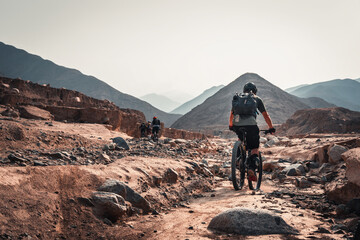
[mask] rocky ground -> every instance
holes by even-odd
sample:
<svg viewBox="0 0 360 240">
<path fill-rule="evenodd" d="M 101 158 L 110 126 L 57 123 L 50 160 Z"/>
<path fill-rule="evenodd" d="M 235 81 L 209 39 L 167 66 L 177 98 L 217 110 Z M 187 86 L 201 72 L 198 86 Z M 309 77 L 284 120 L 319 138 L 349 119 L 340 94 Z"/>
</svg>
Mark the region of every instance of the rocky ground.
<svg viewBox="0 0 360 240">
<path fill-rule="evenodd" d="M 162 138 L 156 143 L 147 138 L 137 139 L 115 131 L 111 131 L 99 124 L 85 124 L 3 117 L 0 120 L 0 174 L 2 180 L 0 184 L 0 239 L 208 239 L 351 239 L 354 235 L 359 219 L 360 207 L 356 173 L 351 172 L 355 167 L 351 159 L 359 154 L 351 153 L 360 147 L 359 135 L 353 134 L 336 135 L 332 134 L 307 135 L 294 138 L 266 136 L 261 139 L 265 170 L 261 191 L 253 192 L 246 188 L 235 192 L 229 179 L 231 151 L 234 140 L 216 138 L 200 140 L 191 140 Z M 279 234 L 247 236 L 210 230 L 208 226 L 216 214 L 235 207 L 267 210 L 280 217 L 298 233 L 294 234 Z"/>
</svg>

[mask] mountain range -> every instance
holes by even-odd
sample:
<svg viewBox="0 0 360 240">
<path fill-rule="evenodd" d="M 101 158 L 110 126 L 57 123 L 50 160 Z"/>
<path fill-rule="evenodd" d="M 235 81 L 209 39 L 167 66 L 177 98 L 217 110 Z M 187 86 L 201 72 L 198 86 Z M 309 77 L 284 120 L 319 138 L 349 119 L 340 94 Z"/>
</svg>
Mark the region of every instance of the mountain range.
<svg viewBox="0 0 360 240">
<path fill-rule="evenodd" d="M 203 93 L 189 101 L 186 102 L 172 111 L 171 112 L 171 113 L 178 114 L 185 114 L 190 111 L 195 107 L 198 105 L 202 104 L 206 99 L 214 94 L 222 88 L 225 86 L 223 85 L 218 85 L 220 86 L 215 86 L 208 89 L 203 92 Z"/>
<path fill-rule="evenodd" d="M 293 88 L 287 91 L 291 94 L 302 98 L 317 97 L 321 98 L 328 102 L 336 105 L 342 107 L 355 111 L 360 111 L 360 83 L 359 79 L 354 80 L 352 79 L 337 79 L 335 80 L 321 82 Z"/>
<path fill-rule="evenodd" d="M 130 95 L 121 92 L 95 77 L 82 74 L 80 71 L 57 65 L 49 60 L 45 60 L 39 56 L 31 54 L 25 51 L 0 42 L 0 75 L 11 78 L 19 78 L 42 84 L 49 84 L 54 87 L 59 88 L 64 88 L 81 92 L 87 95 L 101 100 L 106 99 L 113 102 L 120 108 L 127 108 L 139 110 L 143 112 L 147 119 L 152 119 L 153 116 L 158 116 L 160 120 L 164 122 L 165 126 L 169 126 L 182 115 L 175 114 L 169 114 L 156 108 L 150 104 L 144 101 Z"/>
<path fill-rule="evenodd" d="M 222 130 L 227 129 L 231 107 L 232 98 L 236 92 L 242 92 L 243 86 L 248 82 L 252 82 L 258 87 L 258 95 L 263 101 L 267 110 L 275 124 L 279 124 L 284 122 L 297 110 L 311 108 L 308 104 L 303 102 L 312 100 L 301 99 L 286 92 L 254 73 L 247 73 L 242 75 L 207 99 L 205 101 L 177 120 L 171 127 L 190 130 Z M 324 101 L 315 97 L 313 100 L 315 108 L 317 102 L 322 104 L 329 105 Z M 266 124 L 265 123 L 262 116 L 258 117 L 260 125 Z"/>
<path fill-rule="evenodd" d="M 153 93 L 149 94 L 148 94 L 141 97 L 139 98 L 147 102 L 163 111 L 168 112 L 172 111 L 174 108 L 178 107 L 181 103 L 174 101 L 171 99 L 165 96 L 159 94 Z"/>
</svg>

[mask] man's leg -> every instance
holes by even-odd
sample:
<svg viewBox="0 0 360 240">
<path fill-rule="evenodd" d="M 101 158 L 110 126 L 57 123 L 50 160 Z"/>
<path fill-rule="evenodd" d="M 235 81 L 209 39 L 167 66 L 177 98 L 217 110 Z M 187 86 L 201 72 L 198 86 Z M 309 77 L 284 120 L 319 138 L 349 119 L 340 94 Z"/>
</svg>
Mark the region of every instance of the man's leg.
<svg viewBox="0 0 360 240">
<path fill-rule="evenodd" d="M 251 149 L 251 156 L 249 156 L 249 168 L 248 172 L 249 180 L 253 181 L 257 181 L 256 170 L 257 166 L 256 165 L 257 159 L 259 155 L 259 146 L 260 140 L 259 142 L 260 137 L 259 133 L 260 133 L 259 129 L 257 125 L 253 125 L 255 126 L 247 126 L 247 145 L 248 149 Z"/>
</svg>

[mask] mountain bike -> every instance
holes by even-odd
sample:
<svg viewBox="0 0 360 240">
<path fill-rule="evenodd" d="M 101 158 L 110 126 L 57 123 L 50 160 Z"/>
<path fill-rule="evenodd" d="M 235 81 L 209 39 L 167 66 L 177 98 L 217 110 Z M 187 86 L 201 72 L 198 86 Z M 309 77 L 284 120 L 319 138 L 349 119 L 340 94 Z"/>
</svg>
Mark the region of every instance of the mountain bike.
<svg viewBox="0 0 360 240">
<path fill-rule="evenodd" d="M 251 150 L 246 150 L 246 133 L 245 129 L 240 129 L 241 131 L 243 141 L 239 140 L 235 142 L 232 152 L 231 173 L 231 179 L 235 190 L 240 190 L 243 188 L 245 180 L 245 175 L 248 181 L 249 189 L 254 190 L 259 190 L 261 185 L 262 175 L 262 162 L 261 151 L 255 163 L 256 168 L 255 169 L 255 174 L 257 178 L 256 187 L 254 188 L 253 182 L 249 178 L 248 174 L 249 166 L 249 158 L 251 154 Z M 260 130 L 266 134 L 270 132 L 267 130 Z"/>
</svg>

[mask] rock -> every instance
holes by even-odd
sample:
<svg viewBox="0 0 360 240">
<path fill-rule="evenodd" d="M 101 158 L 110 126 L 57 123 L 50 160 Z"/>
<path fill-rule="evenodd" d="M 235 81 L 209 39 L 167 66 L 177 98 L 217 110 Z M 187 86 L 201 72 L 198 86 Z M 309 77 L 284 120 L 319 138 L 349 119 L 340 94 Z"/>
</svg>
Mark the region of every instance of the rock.
<svg viewBox="0 0 360 240">
<path fill-rule="evenodd" d="M 263 162 L 263 171 L 272 172 L 280 167 L 279 166 L 279 165 L 277 161 L 267 161 Z"/>
<path fill-rule="evenodd" d="M 184 139 L 176 139 L 174 140 L 176 144 L 184 144 L 188 143 L 188 141 Z"/>
<path fill-rule="evenodd" d="M 329 145 L 328 145 L 318 148 L 317 153 L 317 155 L 320 166 L 323 164 L 328 162 L 328 157 L 329 159 L 328 153 L 328 149 Z"/>
<path fill-rule="evenodd" d="M 360 239 L 360 221 L 358 221 L 357 227 L 354 234 L 354 238 L 355 240 Z"/>
<path fill-rule="evenodd" d="M 164 178 L 160 177 L 153 176 L 153 182 L 156 186 L 160 186 L 163 179 Z"/>
<path fill-rule="evenodd" d="M 329 169 L 330 166 L 332 166 L 328 163 L 324 163 L 324 165 L 323 163 L 319 169 L 319 173 L 323 173 L 331 171 Z"/>
<path fill-rule="evenodd" d="M 99 159 L 103 161 L 110 162 L 111 160 L 109 156 L 107 154 L 103 153 L 99 155 Z"/>
<path fill-rule="evenodd" d="M 343 158 L 346 164 L 346 177 L 347 177 L 349 181 L 359 186 L 360 186 L 360 148 L 354 148 L 342 154 L 342 158 Z"/>
<path fill-rule="evenodd" d="M 346 203 L 346 206 L 349 208 L 350 212 L 353 212 L 359 216 L 360 216 L 360 198 L 355 198 Z"/>
<path fill-rule="evenodd" d="M 313 169 L 319 168 L 320 166 L 321 165 L 317 162 L 314 162 L 312 161 L 307 164 L 308 168 Z"/>
<path fill-rule="evenodd" d="M 321 181 L 321 179 L 319 177 L 315 176 L 311 176 L 306 179 L 309 181 L 315 183 L 320 183 Z"/>
<path fill-rule="evenodd" d="M 33 106 L 20 106 L 22 107 L 18 107 L 20 114 L 21 117 L 30 119 L 43 120 L 53 120 L 54 118 L 54 117 L 50 112 L 40 108 Z"/>
<path fill-rule="evenodd" d="M 171 147 L 175 148 L 176 146 L 177 148 L 177 143 L 176 145 L 175 141 L 170 141 L 169 143 Z"/>
<path fill-rule="evenodd" d="M 263 137 L 260 137 L 260 143 L 266 143 L 267 141 L 267 139 Z"/>
<path fill-rule="evenodd" d="M 320 233 L 332 233 L 330 231 L 323 227 L 318 227 L 318 230 L 315 232 Z"/>
<path fill-rule="evenodd" d="M 345 204 L 341 204 L 337 205 L 335 210 L 338 217 L 339 215 L 339 217 L 349 214 L 350 210 Z"/>
<path fill-rule="evenodd" d="M 360 187 L 357 185 L 353 183 L 349 182 L 344 182 L 332 181 L 334 182 L 327 183 L 325 187 L 325 192 L 328 198 L 333 201 L 337 203 L 346 203 L 355 198 L 360 198 Z"/>
<path fill-rule="evenodd" d="M 305 173 L 305 168 L 301 165 L 303 164 L 292 164 L 281 171 L 283 172 L 281 173 L 285 173 L 288 176 L 299 176 Z"/>
<path fill-rule="evenodd" d="M 126 149 L 124 150 L 128 150 L 130 149 L 128 144 L 124 139 L 120 137 L 115 137 L 117 138 L 113 138 L 112 140 L 115 144 L 116 143 L 117 146 Z"/>
<path fill-rule="evenodd" d="M 273 137 L 273 138 L 266 142 L 267 145 L 271 147 L 272 146 L 278 144 L 280 142 L 278 138 L 277 137 Z"/>
<path fill-rule="evenodd" d="M 80 103 L 81 101 L 80 97 L 75 97 L 73 98 L 74 102 Z"/>
<path fill-rule="evenodd" d="M 150 212 L 151 207 L 149 202 L 138 193 L 136 192 L 124 183 L 113 179 L 109 179 L 101 186 L 100 186 L 98 190 L 101 191 L 110 192 L 115 193 L 123 197 L 126 201 L 130 202 L 133 206 L 141 209 L 146 213 Z"/>
<path fill-rule="evenodd" d="M 116 222 L 119 218 L 126 214 L 127 210 L 127 207 L 124 198 L 117 194 L 109 192 L 94 192 L 92 195 L 92 200 L 91 202 L 95 205 L 96 211 L 96 212 L 104 218 L 106 218 L 112 221 L 112 222 Z"/>
<path fill-rule="evenodd" d="M 18 156 L 17 156 L 13 154 L 9 154 L 11 155 L 8 155 L 8 159 L 12 161 L 13 162 L 18 162 L 23 163 L 27 161 L 28 160 L 22 157 Z"/>
<path fill-rule="evenodd" d="M 308 188 L 312 186 L 312 183 L 304 178 L 303 177 L 299 179 L 297 177 L 295 180 L 295 185 L 300 188 Z"/>
<path fill-rule="evenodd" d="M 357 231 L 356 230 L 357 225 L 360 220 L 360 218 L 358 217 L 354 217 L 356 218 L 349 218 L 345 220 L 345 224 L 348 231 L 353 232 Z"/>
<path fill-rule="evenodd" d="M 280 234 L 298 234 L 297 230 L 288 225 L 282 218 L 269 211 L 263 210 L 252 209 L 242 208 L 233 208 L 219 214 L 213 218 L 208 226 L 210 230 L 243 235 L 257 235 Z"/>
<path fill-rule="evenodd" d="M 48 156 L 54 159 L 63 159 L 64 157 L 64 156 L 61 152 L 57 152 L 55 153 L 51 153 L 47 154 Z"/>
<path fill-rule="evenodd" d="M 11 108 L 7 108 L 5 111 L 1 112 L 1 115 L 14 118 L 19 118 L 20 116 L 20 114 L 18 110 L 16 109 Z"/>
<path fill-rule="evenodd" d="M 333 164 L 337 164 L 341 159 L 341 154 L 342 154 L 348 150 L 349 149 L 345 147 L 340 145 L 335 144 L 335 145 L 329 147 L 328 153 L 329 157 L 329 162 Z"/>
<path fill-rule="evenodd" d="M 19 89 L 16 88 L 12 88 L 11 91 L 12 94 L 19 94 L 20 93 Z"/>
<path fill-rule="evenodd" d="M 35 166 L 47 166 L 47 164 L 39 161 L 34 161 L 33 164 Z"/>
<path fill-rule="evenodd" d="M 178 175 L 179 176 L 177 172 L 171 168 L 168 168 L 164 175 L 164 177 L 163 177 L 166 182 L 171 183 L 176 183 L 178 179 Z"/>
</svg>

